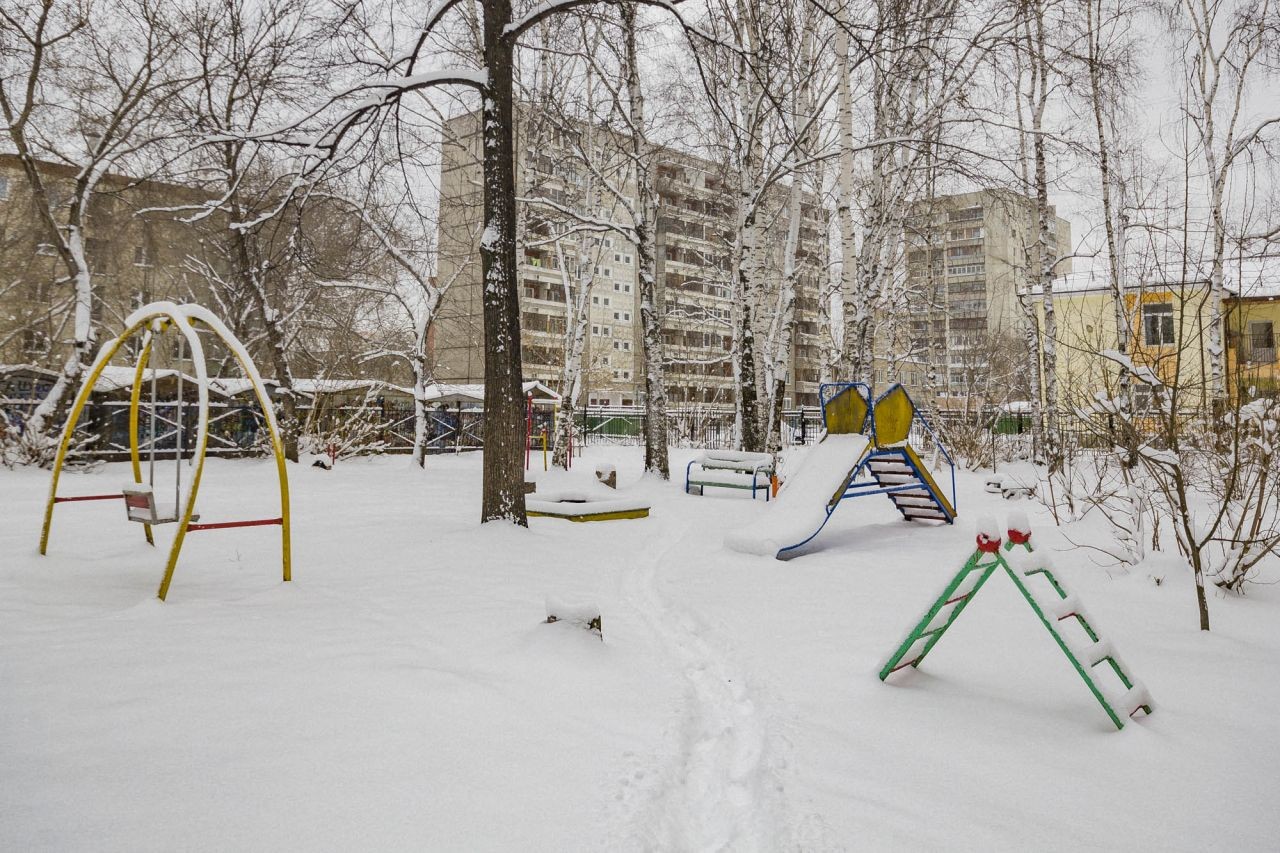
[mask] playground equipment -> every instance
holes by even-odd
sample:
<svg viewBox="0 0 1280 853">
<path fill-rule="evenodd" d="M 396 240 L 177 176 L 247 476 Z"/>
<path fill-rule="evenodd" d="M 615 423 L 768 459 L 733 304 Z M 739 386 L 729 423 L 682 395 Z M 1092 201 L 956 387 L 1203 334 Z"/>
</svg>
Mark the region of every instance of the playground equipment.
<svg viewBox="0 0 1280 853">
<path fill-rule="evenodd" d="M 618 497 L 612 489 L 602 483 L 585 483 L 581 486 L 542 491 L 526 497 L 526 516 L 556 518 L 578 522 L 603 521 L 644 518 L 649 517 L 649 503 L 634 498 Z"/>
<path fill-rule="evenodd" d="M 650 506 L 648 502 L 616 492 L 617 478 L 616 468 L 609 463 L 599 463 L 593 475 L 578 475 L 559 471 L 537 482 L 535 491 L 526 497 L 526 514 L 530 517 L 558 518 L 578 522 L 621 520 L 648 517 Z"/>
<path fill-rule="evenodd" d="M 753 501 L 758 491 L 762 493 L 769 502 L 775 469 L 775 461 L 772 454 L 735 451 L 708 451 L 701 456 L 689 462 L 686 468 L 685 492 L 702 495 L 706 487 L 717 487 L 750 490 Z M 699 470 L 692 470 L 696 464 Z"/>
<path fill-rule="evenodd" d="M 39 548 L 41 554 L 46 554 L 54 509 L 59 503 L 124 499 L 128 520 L 143 523 L 146 542 L 154 545 L 152 526 L 176 522 L 177 526 L 157 596 L 165 600 L 187 532 L 261 526 L 280 526 L 281 534 L 283 581 L 291 580 L 289 495 L 284 452 L 267 392 L 244 346 L 211 312 L 200 306 L 158 302 L 143 306 L 126 318 L 124 331 L 102 346 L 76 397 L 65 426 L 54 464 Z M 280 516 L 270 518 L 201 523 L 194 509 L 203 471 L 208 440 L 209 409 L 207 365 L 197 326 L 207 329 L 230 349 L 257 397 L 276 462 L 280 494 Z M 57 494 L 59 480 L 77 422 L 100 375 L 122 346 L 138 332 L 144 333 L 134 374 L 129 411 L 130 453 L 134 481 L 113 494 L 62 496 Z M 183 427 L 181 380 L 173 425 L 176 433 L 174 498 L 171 505 L 158 499 L 155 488 L 156 429 L 159 418 L 155 396 L 155 370 L 151 381 L 149 473 L 148 482 L 143 484 L 139 444 L 139 417 L 144 378 L 158 336 L 172 329 L 179 333 L 179 358 L 185 347 L 194 367 L 198 396 L 196 437 L 192 449 L 194 469 L 184 493 L 182 479 Z"/>
<path fill-rule="evenodd" d="M 800 469 L 790 475 L 768 511 L 749 528 L 728 536 L 725 543 L 736 550 L 785 558 L 818 535 L 842 500 L 875 495 L 887 495 L 906 521 L 933 520 L 952 523 L 957 515 L 954 463 L 925 418 L 918 411 L 903 385 L 895 384 L 872 403 L 870 389 L 863 383 L 825 384 L 820 388 L 825 434 L 808 452 Z M 944 493 L 909 440 L 914 425 L 930 437 L 950 469 L 950 494 Z"/>
<path fill-rule="evenodd" d="M 1140 710 L 1149 715 L 1152 711 L 1152 700 L 1146 688 L 1129 674 L 1112 642 L 1101 637 L 1077 595 L 1069 593 L 1045 556 L 1035 554 L 1030 543 L 1031 531 L 1023 515 L 1011 515 L 1003 549 L 999 530 L 993 522 L 980 525 L 975 552 L 948 584 L 879 672 L 881 681 L 900 669 L 918 666 L 957 619 L 990 576 L 1002 567 L 1110 718 L 1118 730 Z"/>
</svg>

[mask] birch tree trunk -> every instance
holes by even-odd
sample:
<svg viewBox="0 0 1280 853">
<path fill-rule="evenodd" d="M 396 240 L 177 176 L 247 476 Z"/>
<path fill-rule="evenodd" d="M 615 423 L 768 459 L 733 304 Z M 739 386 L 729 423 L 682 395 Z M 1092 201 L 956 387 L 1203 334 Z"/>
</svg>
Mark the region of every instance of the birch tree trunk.
<svg viewBox="0 0 1280 853">
<path fill-rule="evenodd" d="M 1031 94 L 1032 98 L 1031 123 L 1037 227 L 1038 281 L 1041 291 L 1043 322 L 1043 332 L 1040 342 L 1043 371 L 1044 423 L 1044 451 L 1050 474 L 1062 473 L 1063 457 L 1057 423 L 1059 401 L 1056 358 L 1057 326 L 1053 291 L 1058 250 L 1049 203 L 1044 119 L 1049 95 L 1049 76 L 1051 69 L 1047 53 L 1044 8 L 1036 4 L 1029 24 L 1028 41 L 1032 79 Z"/>
<path fill-rule="evenodd" d="M 583 359 L 590 320 L 590 295 L 594 279 L 594 266 L 599 256 L 580 244 L 576 270 L 571 277 L 561 243 L 557 239 L 555 246 L 561 270 L 561 277 L 565 292 L 566 324 L 564 339 L 565 360 L 562 373 L 561 385 L 563 396 L 555 424 L 556 437 L 551 464 L 566 470 L 570 463 L 569 455 L 573 442 L 573 419 L 580 401 L 582 383 Z"/>
<path fill-rule="evenodd" d="M 846 7 L 842 4 L 837 14 L 836 48 L 839 55 L 838 68 L 837 112 L 838 138 L 837 214 L 839 234 L 840 268 L 840 290 L 844 316 L 841 352 L 841 368 L 838 372 L 838 378 L 848 381 L 865 381 L 866 377 L 860 375 L 847 359 L 852 342 L 847 339 L 850 321 L 862 308 L 857 301 L 855 283 L 856 257 L 856 239 L 853 215 L 853 205 L 855 194 L 855 158 L 850 51 Z"/>
</svg>

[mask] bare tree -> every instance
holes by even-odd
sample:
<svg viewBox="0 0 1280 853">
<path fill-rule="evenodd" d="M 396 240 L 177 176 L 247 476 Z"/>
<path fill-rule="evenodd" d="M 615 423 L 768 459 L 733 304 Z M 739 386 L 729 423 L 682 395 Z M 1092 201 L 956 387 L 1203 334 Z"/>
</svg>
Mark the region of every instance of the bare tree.
<svg viewBox="0 0 1280 853">
<path fill-rule="evenodd" d="M 1217 0 L 1179 0 L 1168 6 L 1169 21 L 1182 50 L 1187 96 L 1185 111 L 1197 138 L 1199 154 L 1205 166 L 1204 188 L 1210 221 L 1209 279 L 1215 296 L 1210 307 L 1208 351 L 1212 401 L 1221 407 L 1226 397 L 1222 307 L 1227 296 L 1224 281 L 1228 237 L 1229 185 L 1239 163 L 1280 126 L 1280 112 L 1271 106 L 1259 116 L 1248 112 L 1247 92 L 1273 70 L 1280 40 L 1280 9 L 1273 0 L 1250 0 L 1236 5 Z"/>
<path fill-rule="evenodd" d="M 41 0 L 36 5 L 0 8 L 0 41 L 8 46 L 0 61 L 0 112 L 5 117 L 7 137 L 22 165 L 23 173 L 31 188 L 35 211 L 66 274 L 54 285 L 71 287 L 72 345 L 56 381 L 25 424 L 40 462 L 51 456 L 47 435 L 55 426 L 68 393 L 88 366 L 96 338 L 94 282 L 86 245 L 86 231 L 97 188 L 108 172 L 133 164 L 141 166 L 145 152 L 168 134 L 163 121 L 166 103 L 189 82 L 175 59 L 178 49 L 167 6 L 138 0 L 117 0 L 90 8 Z M 47 160 L 73 168 L 74 174 L 69 189 L 54 191 L 44 170 Z"/>
</svg>

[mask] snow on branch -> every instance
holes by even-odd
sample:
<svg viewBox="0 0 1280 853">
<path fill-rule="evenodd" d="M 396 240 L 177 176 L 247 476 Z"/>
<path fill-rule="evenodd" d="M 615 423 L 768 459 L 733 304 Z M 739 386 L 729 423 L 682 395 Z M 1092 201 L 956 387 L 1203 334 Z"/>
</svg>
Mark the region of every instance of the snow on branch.
<svg viewBox="0 0 1280 853">
<path fill-rule="evenodd" d="M 1103 350 L 1098 353 L 1100 356 L 1116 363 L 1136 379 L 1151 387 L 1163 387 L 1165 383 L 1148 367 L 1135 365 L 1130 357 L 1116 350 Z"/>
<path fill-rule="evenodd" d="M 504 27 L 503 37 L 513 40 L 518 39 L 524 32 L 546 18 L 581 6 L 601 4 L 602 0 L 546 0 L 530 8 L 527 12 Z M 707 42 L 739 52 L 737 48 L 686 19 L 677 7 L 682 0 L 632 0 L 633 5 L 644 5 L 666 10 L 671 13 L 684 31 L 697 36 Z M 612 5 L 622 5 L 618 0 L 604 0 Z"/>
</svg>

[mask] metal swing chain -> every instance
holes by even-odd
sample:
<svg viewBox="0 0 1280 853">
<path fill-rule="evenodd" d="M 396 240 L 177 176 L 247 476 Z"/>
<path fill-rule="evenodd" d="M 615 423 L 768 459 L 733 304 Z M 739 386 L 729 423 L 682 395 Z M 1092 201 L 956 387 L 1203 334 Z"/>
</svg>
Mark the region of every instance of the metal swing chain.
<svg viewBox="0 0 1280 853">
<path fill-rule="evenodd" d="M 150 365 L 151 375 L 151 389 L 150 412 L 149 470 L 148 481 L 154 493 L 154 479 L 157 435 L 156 437 L 157 405 L 157 393 L 156 370 L 154 362 Z M 154 322 L 147 343 L 147 351 L 149 356 L 154 354 L 154 345 L 157 338 Z"/>
<path fill-rule="evenodd" d="M 183 440 L 183 366 L 182 362 L 185 350 L 185 336 L 180 334 L 178 340 L 177 381 L 177 405 L 176 418 L 177 430 L 175 444 L 176 448 L 175 467 L 175 494 L 174 515 L 176 519 L 180 512 L 181 488 L 181 467 L 184 441 Z"/>
</svg>

